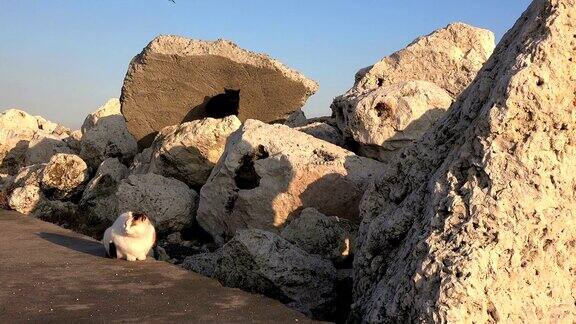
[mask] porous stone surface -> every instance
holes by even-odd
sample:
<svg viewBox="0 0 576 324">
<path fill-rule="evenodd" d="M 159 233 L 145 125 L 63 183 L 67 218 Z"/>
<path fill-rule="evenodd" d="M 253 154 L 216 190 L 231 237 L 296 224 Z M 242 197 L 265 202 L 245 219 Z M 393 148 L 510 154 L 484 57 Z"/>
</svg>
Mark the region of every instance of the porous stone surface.
<svg viewBox="0 0 576 324">
<path fill-rule="evenodd" d="M 353 253 L 352 249 L 355 239 L 351 230 L 355 226 L 344 220 L 334 216 L 330 217 L 323 214 L 312 208 L 307 208 L 302 211 L 300 215 L 284 228 L 281 233 L 282 237 L 296 246 L 311 254 L 315 254 L 327 259 L 339 259 L 347 257 Z"/>
<path fill-rule="evenodd" d="M 14 175 L 23 167 L 34 164 L 45 163 L 56 153 L 73 153 L 73 151 L 62 139 L 68 137 L 69 131 L 67 128 L 48 121 L 41 117 L 35 117 L 19 109 L 9 109 L 0 113 L 0 172 Z"/>
<path fill-rule="evenodd" d="M 364 156 L 370 157 L 386 162 L 393 158 L 395 152 L 404 146 L 421 137 L 439 118 L 443 117 L 453 100 L 449 93 L 433 83 L 425 81 L 408 81 L 380 87 L 370 92 L 349 99 L 353 113 L 347 115 L 346 123 L 348 132 L 359 145 L 359 153 Z"/>
<path fill-rule="evenodd" d="M 40 180 L 41 187 L 51 198 L 61 200 L 70 198 L 75 194 L 82 191 L 85 183 L 89 178 L 88 168 L 85 162 L 79 156 L 72 154 L 66 154 L 60 153 L 53 156 L 46 165 L 43 170 L 41 181 Z"/>
<path fill-rule="evenodd" d="M 290 114 L 303 106 L 309 96 L 315 93 L 318 88 L 317 83 L 264 54 L 257 54 L 240 48 L 232 42 L 224 40 L 208 41 L 189 39 L 177 36 L 159 36 L 150 42 L 131 62 L 124 81 L 121 98 L 123 115 L 127 118 L 128 127 L 139 143 L 141 149 L 150 145 L 156 133 L 164 127 L 206 117 L 205 107 L 211 98 L 229 89 L 240 90 L 239 113 L 238 117 L 242 121 L 251 118 L 269 122 L 285 120 Z"/>
<path fill-rule="evenodd" d="M 190 270 L 208 277 L 214 277 L 217 264 L 221 257 L 220 250 L 215 252 L 200 253 L 185 258 L 182 264 L 182 267 L 188 270 Z"/>
<path fill-rule="evenodd" d="M 575 259 L 576 249 L 576 228 L 573 224 L 575 211 L 576 162 L 576 58 L 573 53 L 576 46 L 576 2 L 569 0 L 535 0 L 498 45 L 493 55 L 474 81 L 451 108 L 445 119 L 419 140 L 401 151 L 403 158 L 387 166 L 384 174 L 366 194 L 361 208 L 363 219 L 359 236 L 359 246 L 354 265 L 354 301 L 351 320 L 366 322 L 571 322 L 576 316 L 574 289 L 576 285 Z"/>
<path fill-rule="evenodd" d="M 9 198 L 8 204 L 10 208 L 24 214 L 32 214 L 37 207 L 45 198 L 42 193 L 40 189 L 37 185 L 25 185 L 25 186 L 16 188 L 13 190 Z"/>
<path fill-rule="evenodd" d="M 118 202 L 116 194 L 120 182 L 128 176 L 128 168 L 116 158 L 107 158 L 99 167 L 95 175 L 86 186 L 79 204 L 79 217 L 83 217 L 83 222 L 91 226 L 95 233 L 103 232 L 111 223 L 115 221 L 119 214 L 118 209 Z"/>
<path fill-rule="evenodd" d="M 290 307 L 298 310 L 310 316 L 326 316 L 334 311 L 336 270 L 330 262 L 309 254 L 291 244 L 277 235 L 269 232 L 254 230 L 240 230 L 232 240 L 222 247 L 220 260 L 217 265 L 215 276 L 224 286 L 237 287 L 248 291 L 260 293 L 279 299 Z"/>
<path fill-rule="evenodd" d="M 172 178 L 168 178 L 151 173 L 147 174 L 131 175 L 121 181 L 116 194 L 118 201 L 118 212 L 121 213 L 129 211 L 142 212 L 146 213 L 152 219 L 157 231 L 161 233 L 167 233 L 181 230 L 193 222 L 196 210 L 197 202 L 197 193 L 180 181 Z"/>
<path fill-rule="evenodd" d="M 106 159 L 112 157 L 121 159 L 125 163 L 130 163 L 137 152 L 137 145 L 136 140 L 128 130 L 124 116 L 120 113 L 120 103 L 118 99 L 114 98 L 109 100 L 95 112 L 86 117 L 81 129 L 82 133 L 80 141 L 80 156 L 88 163 L 90 167 L 95 169 Z"/>
<path fill-rule="evenodd" d="M 241 129 L 230 136 L 225 152 L 213 171 L 208 181 L 201 189 L 197 221 L 220 245 L 235 234 L 236 230 L 246 228 L 260 228 L 278 233 L 289 217 L 296 217 L 305 207 L 313 207 L 324 214 L 336 216 L 359 222 L 358 207 L 361 198 L 369 182 L 383 166 L 380 162 L 357 156 L 351 152 L 327 142 L 280 124 L 271 125 L 255 120 L 247 120 Z"/>
<path fill-rule="evenodd" d="M 341 132 L 335 127 L 327 123 L 321 122 L 313 122 L 308 124 L 294 128 L 299 131 L 303 132 L 314 137 L 328 142 L 341 147 L 345 146 L 344 138 Z"/>
<path fill-rule="evenodd" d="M 380 158 L 380 150 L 383 151 L 381 160 L 386 161 L 388 156 L 399 148 L 417 138 L 437 120 L 456 97 L 467 87 L 494 49 L 494 36 L 492 32 L 460 23 L 455 23 L 417 39 L 405 48 L 358 72 L 354 86 L 344 94 L 334 99 L 331 107 L 338 126 L 347 140 L 356 142 L 360 147 L 365 149 L 367 156 Z"/>
<path fill-rule="evenodd" d="M 222 119 L 209 118 L 187 122 L 183 124 L 164 128 L 156 138 L 152 146 L 153 151 L 149 165 L 148 171 L 168 177 L 173 177 L 185 183 L 191 187 L 199 189 L 207 180 L 213 168 L 223 153 L 228 136 L 240 127 L 241 123 L 236 116 L 229 116 Z"/>
</svg>

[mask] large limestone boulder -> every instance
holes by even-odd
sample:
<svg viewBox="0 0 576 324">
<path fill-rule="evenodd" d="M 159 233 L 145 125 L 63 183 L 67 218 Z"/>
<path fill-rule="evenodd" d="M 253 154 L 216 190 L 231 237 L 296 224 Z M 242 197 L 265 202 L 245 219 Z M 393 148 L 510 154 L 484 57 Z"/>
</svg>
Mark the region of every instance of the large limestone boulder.
<svg viewBox="0 0 576 324">
<path fill-rule="evenodd" d="M 305 208 L 302 213 L 282 230 L 281 235 L 283 238 L 305 251 L 311 254 L 316 254 L 326 259 L 335 260 L 343 259 L 353 254 L 353 248 L 355 240 L 354 229 L 356 226 L 345 220 L 334 216 L 330 217 L 323 214 L 312 208 Z"/>
<path fill-rule="evenodd" d="M 121 181 L 116 194 L 118 201 L 118 212 L 121 213 L 129 211 L 143 212 L 151 217 L 156 227 L 157 232 L 165 233 L 178 231 L 192 224 L 195 214 L 197 203 L 197 193 L 185 184 L 175 179 L 149 173 L 150 174 L 132 175 Z"/>
<path fill-rule="evenodd" d="M 333 312 L 336 295 L 334 284 L 336 280 L 336 270 L 329 261 L 323 260 L 295 247 L 287 241 L 275 234 L 259 230 L 242 230 L 221 249 L 221 256 L 216 268 L 215 277 L 225 286 L 237 287 L 245 290 L 264 294 L 279 299 L 289 306 L 310 316 L 323 317 Z"/>
<path fill-rule="evenodd" d="M 207 118 L 165 128 L 161 132 L 156 138 L 152 146 L 153 151 L 150 162 L 148 171 L 168 177 L 173 177 L 194 188 L 200 188 L 207 180 L 214 166 L 222 155 L 228 136 L 242 125 L 236 116 L 229 116 L 222 119 Z"/>
<path fill-rule="evenodd" d="M 109 225 L 115 221 L 119 214 L 118 209 L 118 200 L 116 194 L 120 182 L 128 176 L 128 168 L 116 158 L 109 158 L 101 163 L 95 175 L 86 186 L 79 204 L 79 213 L 87 227 L 91 227 L 94 233 L 99 233 L 104 231 Z"/>
<path fill-rule="evenodd" d="M 445 111 L 456 97 L 467 87 L 494 49 L 494 36 L 490 31 L 473 27 L 462 23 L 456 23 L 417 39 L 405 48 L 358 72 L 354 86 L 343 95 L 336 98 L 331 107 L 339 128 L 347 140 L 358 143 L 360 154 L 386 161 L 400 148 L 421 136 Z"/>
<path fill-rule="evenodd" d="M 53 156 L 44 168 L 40 183 L 42 188 L 50 198 L 60 200 L 67 199 L 82 191 L 85 183 L 89 178 L 88 168 L 85 162 L 77 155 L 60 153 Z"/>
<path fill-rule="evenodd" d="M 385 173 L 366 194 L 362 206 L 363 221 L 360 232 L 358 253 L 355 258 L 353 322 L 499 322 L 571 322 L 576 316 L 574 289 L 576 285 L 576 251 L 575 200 L 576 174 L 576 114 L 576 61 L 573 56 L 576 43 L 576 3 L 566 0 L 535 0 L 515 25 L 504 37 L 476 79 L 451 108 L 445 119 L 418 141 L 402 150 L 402 159 L 388 165 Z"/>
<path fill-rule="evenodd" d="M 159 36 L 153 40 L 131 62 L 125 78 L 121 96 L 122 112 L 127 120 L 129 129 L 138 141 L 141 148 L 149 146 L 154 138 L 155 133 L 168 126 L 206 117 L 205 107 L 218 94 L 223 99 L 225 89 L 240 90 L 239 105 L 237 100 L 217 100 L 238 106 L 240 121 L 252 118 L 268 122 L 284 120 L 293 112 L 303 106 L 308 97 L 317 91 L 318 84 L 264 54 L 257 54 L 240 48 L 232 42 L 221 40 L 211 42 L 191 39 L 175 36 Z"/>
<path fill-rule="evenodd" d="M 212 235 L 218 243 L 222 243 L 234 235 L 236 230 L 244 228 L 257 228 L 277 232 L 290 217 L 296 217 L 305 207 L 313 207 L 324 214 L 336 216 L 358 222 L 358 206 L 363 193 L 369 182 L 384 166 L 379 162 L 356 156 L 352 152 L 283 125 L 269 125 L 256 120 L 248 120 L 241 129 L 230 137 L 224 154 L 214 169 L 208 181 L 201 189 L 199 210 L 197 219 L 200 225 Z"/>
<path fill-rule="evenodd" d="M 95 112 L 87 116 L 82 126 L 82 135 L 80 141 L 80 155 L 87 163 L 91 168 L 95 169 L 105 160 L 111 157 L 120 159 L 123 163 L 130 163 L 137 152 L 137 146 L 135 138 L 129 133 L 125 120 L 120 111 L 120 103 L 118 99 L 113 98 L 108 101 Z"/>
<path fill-rule="evenodd" d="M 73 153 L 73 150 L 62 140 L 69 136 L 69 130 L 62 126 L 48 121 L 41 117 L 35 117 L 19 109 L 9 109 L 0 113 L 0 173 L 15 174 L 23 167 L 30 165 L 41 163 L 47 163 L 52 156 L 57 153 Z"/>
</svg>

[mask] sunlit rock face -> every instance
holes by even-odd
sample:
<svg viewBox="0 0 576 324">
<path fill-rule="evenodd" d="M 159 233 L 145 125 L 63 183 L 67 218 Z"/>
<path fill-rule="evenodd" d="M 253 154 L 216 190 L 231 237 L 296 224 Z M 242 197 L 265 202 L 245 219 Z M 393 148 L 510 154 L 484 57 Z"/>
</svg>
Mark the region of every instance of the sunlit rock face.
<svg viewBox="0 0 576 324">
<path fill-rule="evenodd" d="M 22 110 L 16 109 L 8 109 L 0 113 L 0 173 L 15 175 L 23 167 L 43 163 L 47 163 L 54 154 L 61 153 L 74 153 L 74 150 L 67 144 L 66 140 L 70 135 L 70 130 L 62 126 L 47 120 L 39 116 L 33 116 Z"/>
<path fill-rule="evenodd" d="M 576 185 L 576 59 L 573 52 L 576 47 L 576 2 L 567 0 L 535 0 L 496 48 L 492 57 L 452 107 L 441 123 L 437 124 L 419 140 L 400 151 L 402 158 L 388 164 L 383 174 L 365 194 L 361 208 L 362 222 L 354 268 L 354 286 L 353 321 L 372 322 L 571 322 L 576 316 L 574 290 L 575 284 L 576 228 L 573 224 L 576 207 L 574 192 Z"/>
<path fill-rule="evenodd" d="M 470 83 L 494 49 L 494 36 L 492 32 L 461 23 L 455 23 L 415 40 L 405 48 L 386 57 L 375 64 L 357 72 L 355 85 L 344 94 L 336 98 L 331 106 L 337 124 L 347 141 L 356 143 L 359 154 L 381 160 L 386 162 L 393 158 L 399 149 L 417 139 L 439 119 L 443 116 L 452 102 Z"/>
<path fill-rule="evenodd" d="M 185 183 L 190 187 L 199 189 L 207 180 L 214 166 L 223 154 L 227 138 L 242 125 L 237 116 L 229 116 L 221 119 L 206 118 L 164 128 L 159 132 L 150 148 L 149 156 L 142 162 L 136 162 L 133 173 L 154 173 L 168 177 L 172 177 Z"/>
<path fill-rule="evenodd" d="M 104 105 L 100 107 L 93 113 L 87 116 L 81 128 L 82 134 L 80 141 L 80 155 L 93 170 L 97 169 L 100 164 L 108 158 L 117 158 L 124 163 L 130 163 L 137 152 L 137 144 L 135 139 L 128 130 L 125 119 L 120 112 L 120 101 L 114 98 L 107 101 Z"/>
<path fill-rule="evenodd" d="M 224 154 L 212 172 L 208 181 L 201 189 L 198 216 L 198 223 L 221 243 L 233 236 L 236 230 L 246 228 L 257 228 L 277 232 L 292 217 L 297 217 L 304 208 L 313 207 L 322 213 L 358 222 L 358 206 L 364 191 L 373 177 L 384 166 L 379 162 L 358 156 L 342 148 L 283 125 L 270 125 L 254 120 L 248 120 L 239 131 L 235 132 L 229 139 Z"/>
<path fill-rule="evenodd" d="M 318 90 L 318 84 L 298 72 L 271 58 L 264 54 L 258 54 L 242 49 L 232 42 L 224 40 L 210 41 L 195 40 L 177 36 L 159 36 L 150 42 L 131 62 L 124 81 L 121 98 L 123 115 L 126 117 L 130 131 L 137 139 L 141 150 L 150 145 L 156 133 L 165 127 L 228 112 L 237 114 L 240 120 L 257 119 L 267 122 L 284 121 L 303 106 L 308 98 Z"/>
</svg>

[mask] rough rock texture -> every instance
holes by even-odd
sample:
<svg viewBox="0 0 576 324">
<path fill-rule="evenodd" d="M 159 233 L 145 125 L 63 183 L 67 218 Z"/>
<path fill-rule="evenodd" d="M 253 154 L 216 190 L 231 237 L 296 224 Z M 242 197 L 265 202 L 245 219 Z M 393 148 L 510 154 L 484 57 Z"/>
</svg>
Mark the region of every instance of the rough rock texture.
<svg viewBox="0 0 576 324">
<path fill-rule="evenodd" d="M 41 202 L 41 201 L 45 199 L 39 187 L 35 185 L 24 185 L 26 186 L 15 188 L 12 192 L 8 202 L 10 208 L 24 214 L 31 214 Z"/>
<path fill-rule="evenodd" d="M 182 268 L 196 272 L 208 277 L 214 277 L 217 264 L 221 257 L 220 251 L 215 251 L 217 252 L 209 253 L 211 252 L 196 254 L 185 258 L 182 264 Z"/>
<path fill-rule="evenodd" d="M 60 153 L 53 156 L 44 168 L 41 180 L 41 187 L 51 198 L 61 200 L 70 198 L 75 194 L 81 191 L 85 182 L 89 180 L 88 168 L 85 162 L 77 155 Z"/>
<path fill-rule="evenodd" d="M 296 130 L 303 132 L 314 137 L 331 143 L 338 146 L 343 147 L 345 144 L 344 138 L 340 131 L 335 127 L 327 123 L 319 122 L 314 122 L 303 126 L 295 127 Z"/>
<path fill-rule="evenodd" d="M 298 127 L 303 126 L 307 124 L 307 119 L 305 113 L 300 109 L 298 109 L 290 115 L 288 116 L 284 122 L 284 125 L 291 127 Z"/>
<path fill-rule="evenodd" d="M 313 208 L 305 208 L 299 216 L 284 228 L 281 233 L 282 237 L 296 246 L 311 254 L 316 254 L 327 259 L 339 259 L 353 254 L 352 250 L 355 238 L 349 229 L 355 227 L 344 220 L 337 217 L 329 217 L 319 212 Z"/>
<path fill-rule="evenodd" d="M 218 161 L 224 150 L 228 136 L 242 126 L 240 122 L 236 116 L 229 116 L 223 119 L 208 118 L 194 121 L 175 126 L 165 127 L 156 138 L 152 146 L 153 151 L 148 171 L 168 177 L 173 177 L 185 183 L 191 187 L 199 189 L 207 180 L 214 166 Z"/>
<path fill-rule="evenodd" d="M 259 230 L 242 230 L 220 250 L 222 255 L 217 267 L 215 276 L 224 285 L 264 294 L 278 299 L 291 307 L 311 316 L 323 316 L 334 311 L 335 290 L 334 285 L 336 277 L 336 271 L 330 262 L 311 255 L 302 250 L 297 248 L 277 235 L 272 233 Z"/>
<path fill-rule="evenodd" d="M 86 186 L 79 204 L 79 217 L 83 217 L 83 222 L 92 228 L 94 233 L 99 233 L 104 231 L 111 223 L 115 221 L 119 214 L 118 209 L 118 201 L 116 196 L 116 192 L 120 182 L 128 176 L 128 168 L 115 158 L 107 158 L 99 167 L 95 175 Z"/>
<path fill-rule="evenodd" d="M 55 153 L 74 153 L 62 139 L 68 137 L 69 130 L 64 127 L 48 121 L 41 117 L 35 117 L 21 110 L 15 109 L 9 109 L 0 113 L 0 172 L 14 175 L 24 166 L 40 163 L 46 163 Z"/>
<path fill-rule="evenodd" d="M 117 190 L 118 206 L 118 212 L 121 213 L 128 211 L 138 211 L 143 212 L 151 217 L 156 227 L 156 230 L 162 233 L 178 231 L 193 223 L 197 204 L 197 193 L 178 180 L 150 173 L 151 174 L 131 175 L 126 179 L 122 180 Z"/>
<path fill-rule="evenodd" d="M 448 115 L 420 140 L 402 151 L 403 159 L 388 166 L 385 174 L 365 196 L 362 206 L 363 221 L 360 232 L 358 253 L 355 259 L 353 321 L 380 322 L 571 322 L 576 316 L 575 300 L 576 280 L 576 228 L 573 224 L 576 207 L 575 191 L 576 181 L 576 56 L 576 3 L 572 0 L 536 0 L 504 37 L 476 79 L 452 107 Z"/>
<path fill-rule="evenodd" d="M 297 216 L 304 207 L 313 207 L 324 214 L 332 215 L 358 222 L 358 205 L 368 183 L 383 166 L 380 162 L 356 156 L 351 152 L 283 125 L 270 125 L 254 120 L 247 120 L 242 128 L 230 137 L 223 156 L 215 167 L 208 181 L 201 189 L 197 222 L 221 244 L 233 235 L 237 229 L 248 228 L 256 228 L 279 232 L 278 228 L 284 225 L 288 218 Z"/>
<path fill-rule="evenodd" d="M 130 163 L 137 152 L 137 145 L 136 140 L 128 130 L 125 120 L 120 111 L 120 103 L 118 99 L 113 98 L 108 101 L 95 112 L 86 117 L 81 129 L 82 133 L 80 144 L 80 156 L 87 162 L 89 166 L 95 169 L 106 159 L 110 157 L 120 158 L 124 163 Z"/>
<path fill-rule="evenodd" d="M 336 98 L 331 107 L 339 128 L 347 140 L 356 142 L 361 146 L 366 146 L 376 152 L 368 151 L 368 155 L 378 157 L 380 146 L 384 146 L 385 161 L 387 153 L 422 135 L 450 104 L 470 83 L 494 49 L 494 36 L 490 31 L 473 27 L 462 23 L 454 23 L 429 35 L 417 39 L 407 47 L 381 60 L 374 65 L 361 70 L 357 73 L 355 85 L 343 95 Z M 393 143 L 384 145 L 388 141 Z"/>
<path fill-rule="evenodd" d="M 408 81 L 380 87 L 370 92 L 349 99 L 353 112 L 346 115 L 346 123 L 348 131 L 356 142 L 361 143 L 359 153 L 364 156 L 375 158 L 381 161 L 389 161 L 397 150 L 419 138 L 427 131 L 434 122 L 443 116 L 454 100 L 449 93 L 432 83 L 425 81 Z"/>
<path fill-rule="evenodd" d="M 308 97 L 317 91 L 318 84 L 266 55 L 253 53 L 240 48 L 232 42 L 221 40 L 211 42 L 196 40 L 175 36 L 159 36 L 150 42 L 143 51 L 132 60 L 125 78 L 121 96 L 122 112 L 127 120 L 130 131 L 137 139 L 141 148 L 150 146 L 156 132 L 167 126 L 206 117 L 205 107 L 213 97 L 220 94 L 221 99 L 225 88 L 240 90 L 239 111 L 238 117 L 243 121 L 249 118 L 258 119 L 267 122 L 284 120 L 293 112 L 303 106 Z M 217 100 L 219 104 L 228 100 Z"/>
</svg>

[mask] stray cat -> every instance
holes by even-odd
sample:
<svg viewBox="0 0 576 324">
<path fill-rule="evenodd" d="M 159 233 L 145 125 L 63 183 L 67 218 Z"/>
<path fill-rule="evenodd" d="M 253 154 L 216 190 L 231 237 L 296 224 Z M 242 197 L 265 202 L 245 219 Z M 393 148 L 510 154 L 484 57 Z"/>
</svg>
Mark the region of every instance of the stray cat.
<svg viewBox="0 0 576 324">
<path fill-rule="evenodd" d="M 205 109 L 207 117 L 216 118 L 224 118 L 231 115 L 235 115 L 238 116 L 239 110 L 240 94 L 240 90 L 228 89 L 224 89 L 224 93 L 221 93 L 211 98 L 206 104 Z"/>
<path fill-rule="evenodd" d="M 102 242 L 109 257 L 114 258 L 125 259 L 129 261 L 141 260 L 145 260 L 156 240 L 156 233 L 154 227 L 147 216 L 142 213 L 137 213 L 127 212 L 120 215 L 111 227 L 105 231 Z"/>
</svg>

